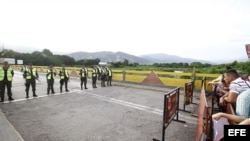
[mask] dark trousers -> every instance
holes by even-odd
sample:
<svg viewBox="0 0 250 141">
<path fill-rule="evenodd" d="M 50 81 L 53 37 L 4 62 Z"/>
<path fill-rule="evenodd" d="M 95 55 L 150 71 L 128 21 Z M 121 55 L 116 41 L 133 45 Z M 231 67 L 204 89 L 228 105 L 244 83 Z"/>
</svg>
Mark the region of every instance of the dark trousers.
<svg viewBox="0 0 250 141">
<path fill-rule="evenodd" d="M 105 87 L 106 75 L 102 75 L 101 78 L 101 87 Z"/>
<path fill-rule="evenodd" d="M 60 82 L 60 92 L 62 92 L 62 88 L 65 83 L 65 90 L 68 91 L 68 79 L 61 79 Z"/>
<path fill-rule="evenodd" d="M 107 86 L 112 86 L 111 81 L 112 83 L 112 76 L 107 76 Z"/>
<path fill-rule="evenodd" d="M 47 92 L 49 95 L 50 91 L 53 93 L 54 93 L 54 79 L 50 79 L 48 80 L 47 81 Z"/>
<path fill-rule="evenodd" d="M 36 80 L 34 79 L 26 79 L 26 84 L 25 82 L 26 90 L 25 88 L 26 94 L 28 97 L 30 86 L 31 85 L 33 93 L 33 95 L 37 95 L 35 94 L 36 88 Z"/>
<path fill-rule="evenodd" d="M 4 80 L 0 82 L 0 96 L 2 100 L 4 100 L 5 92 L 5 85 L 7 88 L 7 94 L 10 100 L 11 97 L 12 99 L 11 85 L 11 83 L 13 82 Z"/>
<path fill-rule="evenodd" d="M 82 77 L 80 78 L 81 82 L 80 85 L 82 90 L 83 88 L 83 83 L 84 85 L 85 90 L 87 87 L 86 88 L 87 81 L 87 77 Z"/>
<path fill-rule="evenodd" d="M 97 79 L 100 80 L 101 80 L 101 73 L 97 73 Z"/>
<path fill-rule="evenodd" d="M 96 88 L 96 83 L 97 77 L 92 77 L 92 84 L 93 88 Z"/>
</svg>

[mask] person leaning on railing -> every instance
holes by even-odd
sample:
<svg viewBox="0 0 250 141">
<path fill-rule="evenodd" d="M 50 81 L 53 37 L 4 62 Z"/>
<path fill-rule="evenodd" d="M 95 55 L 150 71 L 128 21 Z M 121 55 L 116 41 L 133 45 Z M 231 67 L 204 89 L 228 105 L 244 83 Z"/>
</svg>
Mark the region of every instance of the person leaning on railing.
<svg viewBox="0 0 250 141">
<path fill-rule="evenodd" d="M 208 81 L 208 85 L 216 85 L 221 84 L 221 81 L 225 78 L 223 76 L 225 72 L 226 71 L 230 69 L 232 69 L 232 67 L 228 66 L 227 65 L 226 70 L 223 71 L 221 75 L 220 75 L 215 79 L 209 82 Z"/>
<path fill-rule="evenodd" d="M 248 90 L 250 86 L 249 82 L 246 81 L 241 78 L 236 70 L 232 69 L 228 70 L 224 73 L 224 79 L 226 83 L 230 84 L 229 87 L 229 92 L 224 95 L 220 98 L 220 105 L 225 105 L 227 103 L 236 104 L 236 106 L 237 108 L 237 103 L 236 103 L 237 97 L 243 93 L 244 91 Z M 247 106 L 246 104 L 245 106 Z M 237 111 L 236 112 L 237 114 Z"/>
<path fill-rule="evenodd" d="M 221 84 L 218 84 L 216 87 L 215 98 L 216 96 L 217 105 L 220 109 L 221 111 L 225 111 L 225 107 L 224 106 L 220 106 L 220 98 L 224 95 L 228 93 L 229 93 L 229 84 L 226 83 L 224 79 L 224 74 L 221 81 Z"/>
<path fill-rule="evenodd" d="M 228 67 L 227 65 L 226 70 L 225 69 L 221 75 L 220 75 L 215 79 L 209 82 L 208 81 L 208 85 L 212 85 L 212 87 L 217 87 L 216 92 L 218 95 L 217 94 L 218 102 L 219 104 L 219 98 L 223 95 L 228 91 L 229 84 L 226 83 L 224 79 L 224 74 L 227 70 L 232 69 L 229 65 Z M 207 96 L 209 96 L 208 94 Z"/>
</svg>

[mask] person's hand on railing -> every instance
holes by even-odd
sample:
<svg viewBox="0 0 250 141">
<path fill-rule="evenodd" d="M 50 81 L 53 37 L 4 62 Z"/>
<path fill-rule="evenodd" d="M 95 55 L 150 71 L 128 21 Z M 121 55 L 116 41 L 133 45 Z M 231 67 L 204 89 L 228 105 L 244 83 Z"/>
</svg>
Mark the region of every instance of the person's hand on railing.
<svg viewBox="0 0 250 141">
<path fill-rule="evenodd" d="M 225 102 L 223 95 L 221 98 L 220 96 L 219 102 L 220 106 L 226 106 L 226 100 Z"/>
</svg>

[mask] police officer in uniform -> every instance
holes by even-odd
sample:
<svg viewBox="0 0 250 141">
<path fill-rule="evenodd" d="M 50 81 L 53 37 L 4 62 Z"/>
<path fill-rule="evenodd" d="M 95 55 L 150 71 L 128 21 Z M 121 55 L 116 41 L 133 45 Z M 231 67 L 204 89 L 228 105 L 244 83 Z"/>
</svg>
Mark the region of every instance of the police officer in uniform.
<svg viewBox="0 0 250 141">
<path fill-rule="evenodd" d="M 97 68 L 94 66 L 92 66 L 92 87 L 94 88 L 98 88 L 96 87 L 97 73 Z"/>
<path fill-rule="evenodd" d="M 65 68 L 65 65 L 63 64 L 62 63 L 62 68 L 59 72 L 60 82 L 60 91 L 62 94 L 62 88 L 65 83 L 65 88 L 66 92 L 70 91 L 68 89 L 69 73 Z"/>
<path fill-rule="evenodd" d="M 112 83 L 112 70 L 111 69 L 107 67 L 107 73 L 108 71 L 107 76 L 107 86 L 112 86 L 111 81 Z"/>
<path fill-rule="evenodd" d="M 24 76 L 26 80 L 25 87 L 26 85 L 26 90 L 25 88 L 26 94 L 26 98 L 29 98 L 29 91 L 30 85 L 31 85 L 33 93 L 33 97 L 37 97 L 35 90 L 36 92 L 36 78 L 38 81 L 39 76 L 36 68 L 33 68 L 32 64 L 29 64 L 25 71 L 24 72 Z"/>
<path fill-rule="evenodd" d="M 84 88 L 87 89 L 89 88 L 86 87 L 87 81 L 87 68 L 83 65 L 81 69 L 80 70 L 80 74 L 79 72 L 80 78 L 80 82 L 81 80 L 80 87 L 81 85 L 81 90 L 83 90 L 83 85 L 84 83 Z"/>
<path fill-rule="evenodd" d="M 15 100 L 12 97 L 11 86 L 12 88 L 12 81 L 14 74 L 14 72 L 12 68 L 10 68 L 8 62 L 4 62 L 2 67 L 0 69 L 0 92 L 1 102 L 4 102 L 5 88 L 6 85 L 7 89 L 7 93 L 9 102 L 10 101 Z"/>
<path fill-rule="evenodd" d="M 54 70 L 52 64 L 51 67 L 50 65 L 46 75 L 47 81 L 47 93 L 49 96 L 50 92 L 50 90 L 53 95 L 55 93 L 54 88 L 54 79 L 56 75 L 56 72 Z"/>
<path fill-rule="evenodd" d="M 105 87 L 106 75 L 106 69 L 103 65 L 101 68 L 101 87 Z"/>
</svg>

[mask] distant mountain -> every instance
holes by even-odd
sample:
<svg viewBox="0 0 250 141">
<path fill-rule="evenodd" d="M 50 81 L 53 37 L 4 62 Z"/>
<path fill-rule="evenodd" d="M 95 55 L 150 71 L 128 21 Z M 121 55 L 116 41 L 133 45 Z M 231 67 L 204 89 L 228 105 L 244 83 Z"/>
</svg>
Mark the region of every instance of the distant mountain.
<svg viewBox="0 0 250 141">
<path fill-rule="evenodd" d="M 197 62 L 214 64 L 216 63 L 208 61 L 188 58 L 184 58 L 177 56 L 173 55 L 169 55 L 161 53 L 155 54 L 149 54 L 140 56 L 136 56 L 121 52 L 115 52 L 103 51 L 101 52 L 96 52 L 92 53 L 84 52 L 75 52 L 67 55 L 74 58 L 75 60 L 88 59 L 94 59 L 99 58 L 101 61 L 106 62 L 123 62 L 126 58 L 129 62 L 130 63 L 149 64 L 158 63 L 181 63 L 179 62 L 188 63 Z"/>
<path fill-rule="evenodd" d="M 154 53 L 156 54 L 151 54 L 141 55 L 140 57 L 151 61 L 157 63 L 179 63 L 181 62 L 186 63 L 199 62 L 204 63 L 215 64 L 214 62 L 205 60 L 201 60 L 189 58 L 184 58 L 174 55 L 170 55 L 162 53 Z"/>
<path fill-rule="evenodd" d="M 162 53 L 151 54 L 147 54 L 139 56 L 132 55 L 122 52 L 118 52 L 104 51 L 91 53 L 89 52 L 76 52 L 68 54 L 68 53 L 60 51 L 53 51 L 51 50 L 54 54 L 67 55 L 74 58 L 75 60 L 86 59 L 94 59 L 99 58 L 101 61 L 106 62 L 122 62 L 126 59 L 131 63 L 147 64 L 160 63 L 181 63 L 179 62 L 186 63 L 199 62 L 204 63 L 215 64 L 226 63 L 230 63 L 234 61 L 242 62 L 246 62 L 249 61 L 247 56 L 241 56 L 234 59 L 224 58 L 226 59 L 214 59 L 209 61 L 205 60 L 201 60 L 189 58 L 183 58 L 179 56 L 174 55 L 170 55 Z M 22 53 L 31 53 L 34 51 L 41 51 L 44 49 L 39 49 L 34 47 L 22 46 L 17 46 L 5 44 L 1 45 L 0 46 L 0 50 L 3 49 L 9 49 Z"/>
<path fill-rule="evenodd" d="M 123 62 L 126 58 L 129 62 L 130 63 L 149 64 L 153 64 L 149 60 L 139 57 L 125 53 L 121 52 L 112 52 L 106 51 L 103 51 L 99 52 L 90 53 L 86 52 L 75 52 L 70 54 L 66 54 L 71 57 L 72 57 L 76 60 L 87 59 L 94 59 L 99 58 L 101 61 L 106 62 Z"/>
</svg>

